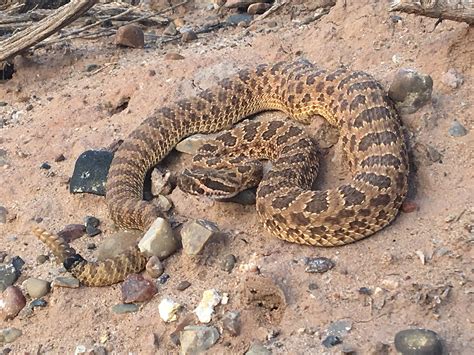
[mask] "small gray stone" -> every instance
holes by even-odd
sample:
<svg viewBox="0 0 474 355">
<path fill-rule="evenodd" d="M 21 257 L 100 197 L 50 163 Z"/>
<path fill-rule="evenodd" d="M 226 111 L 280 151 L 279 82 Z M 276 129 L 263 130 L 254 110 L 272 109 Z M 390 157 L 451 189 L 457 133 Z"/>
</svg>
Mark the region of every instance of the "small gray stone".
<svg viewBox="0 0 474 355">
<path fill-rule="evenodd" d="M 24 286 L 29 296 L 34 299 L 36 298 L 40 298 L 46 295 L 50 290 L 50 283 L 47 281 L 35 278 L 29 278 L 23 282 L 23 286 Z"/>
<path fill-rule="evenodd" d="M 7 221 L 7 216 L 8 212 L 6 208 L 2 206 L 0 206 L 0 224 L 5 224 Z"/>
<path fill-rule="evenodd" d="M 317 257 L 313 258 L 305 258 L 305 263 L 306 267 L 305 271 L 309 273 L 322 273 L 326 272 L 334 267 L 334 265 L 335 265 L 333 261 L 327 258 L 323 257 Z"/>
<path fill-rule="evenodd" d="M 181 281 L 177 286 L 176 289 L 179 291 L 183 291 L 191 286 L 191 283 L 189 281 L 183 280 L 185 281 Z"/>
<path fill-rule="evenodd" d="M 181 229 L 181 233 L 183 248 L 184 253 L 188 255 L 196 255 L 200 253 L 203 249 L 205 245 L 214 234 L 219 231 L 216 225 L 212 222 L 205 220 L 199 219 L 186 222 Z"/>
<path fill-rule="evenodd" d="M 47 302 L 42 298 L 40 298 L 32 301 L 29 305 L 30 308 L 46 307 L 47 306 Z"/>
<path fill-rule="evenodd" d="M 456 120 L 454 120 L 449 129 L 448 132 L 451 136 L 455 137 L 459 137 L 464 136 L 468 133 L 467 129 Z"/>
<path fill-rule="evenodd" d="M 89 237 L 93 237 L 103 232 L 100 229 L 93 226 L 88 225 L 87 227 L 86 225 L 86 233 Z"/>
<path fill-rule="evenodd" d="M 4 264 L 0 265 L 0 292 L 4 291 L 7 287 L 12 285 L 15 283 L 19 276 L 18 272 L 12 264 Z"/>
<path fill-rule="evenodd" d="M 41 254 L 36 257 L 36 263 L 37 261 L 38 265 L 40 265 L 46 262 L 46 261 L 50 258 L 46 255 Z"/>
<path fill-rule="evenodd" d="M 326 348 L 330 348 L 337 345 L 342 343 L 342 341 L 340 337 L 332 335 L 328 335 L 322 342 L 322 345 L 326 347 Z"/>
<path fill-rule="evenodd" d="M 250 24 L 250 23 L 253 19 L 253 16 L 249 14 L 245 13 L 240 13 L 236 14 L 233 14 L 229 16 L 226 20 L 226 23 L 230 25 L 237 25 L 241 23 Z"/>
<path fill-rule="evenodd" d="M 73 288 L 77 288 L 81 285 L 78 279 L 71 277 L 56 277 L 52 283 L 51 287 L 58 287 Z"/>
<path fill-rule="evenodd" d="M 211 326 L 186 326 L 180 333 L 180 342 L 181 344 L 180 355 L 191 355 L 198 354 L 204 352 L 210 348 L 216 343 L 220 336 L 219 332 L 215 327 Z"/>
<path fill-rule="evenodd" d="M 16 340 L 16 339 L 22 335 L 22 331 L 16 328 L 10 327 L 12 328 L 8 328 L 0 329 L 0 343 L 11 343 Z"/>
<path fill-rule="evenodd" d="M 426 103 L 431 100 L 432 89 L 433 87 L 433 79 L 428 75 L 421 74 L 412 69 L 400 69 L 397 73 L 389 89 L 389 95 L 397 104 L 397 106 L 402 113 L 413 113 L 415 112 Z"/>
<path fill-rule="evenodd" d="M 75 240 L 81 237 L 85 234 L 86 230 L 86 229 L 85 225 L 79 224 L 70 224 L 66 226 L 59 232 L 58 231 L 58 236 L 62 237 L 67 243 L 70 243 Z"/>
<path fill-rule="evenodd" d="M 170 22 L 163 32 L 163 35 L 168 36 L 174 36 L 178 34 L 178 32 L 174 23 L 175 22 Z"/>
<path fill-rule="evenodd" d="M 329 325 L 327 332 L 328 335 L 332 335 L 340 337 L 342 337 L 348 334 L 348 333 L 352 328 L 352 321 L 347 319 L 343 319 L 334 322 Z"/>
<path fill-rule="evenodd" d="M 117 314 L 131 313 L 136 312 L 139 310 L 139 306 L 135 304 L 131 303 L 127 304 L 125 303 L 123 304 L 119 304 L 115 305 L 112 307 L 112 311 Z"/>
<path fill-rule="evenodd" d="M 426 329 L 407 329 L 397 333 L 394 340 L 395 346 L 398 352 L 404 355 L 442 355 L 443 352 L 443 348 L 441 340 L 436 332 Z"/>
<path fill-rule="evenodd" d="M 92 64 L 87 64 L 85 67 L 85 71 L 87 72 L 91 72 L 97 70 L 100 66 L 98 64 L 90 63 Z"/>
<path fill-rule="evenodd" d="M 185 42 L 190 42 L 195 40 L 199 38 L 198 37 L 197 35 L 194 31 L 190 30 L 188 30 L 182 33 L 182 41 Z"/>
<path fill-rule="evenodd" d="M 113 157 L 113 153 L 104 150 L 104 151 L 89 150 L 81 154 L 76 161 L 74 171 L 70 183 L 70 193 L 90 193 L 98 195 L 105 196 L 105 185 L 107 178 L 109 168 Z"/>
<path fill-rule="evenodd" d="M 241 322 L 240 313 L 238 312 L 228 312 L 223 316 L 222 320 L 223 324 L 223 329 L 227 331 L 233 336 L 237 336 L 240 334 L 241 330 Z"/>
<path fill-rule="evenodd" d="M 23 294 L 20 289 L 16 286 L 8 286 L 2 293 L 0 296 L 0 319 L 5 320 L 13 319 L 26 305 L 26 300 Z"/>
<path fill-rule="evenodd" d="M 223 259 L 221 268 L 222 270 L 227 272 L 231 272 L 235 265 L 236 261 L 236 257 L 233 254 L 229 254 Z"/>
<path fill-rule="evenodd" d="M 149 257 L 156 255 L 162 260 L 173 254 L 177 249 L 179 245 L 174 236 L 171 228 L 167 220 L 159 217 L 153 223 L 146 233 L 141 239 L 138 244 L 140 251 Z"/>
<path fill-rule="evenodd" d="M 160 260 L 157 256 L 152 256 L 147 262 L 146 266 L 146 270 L 148 274 L 149 275 L 153 278 L 157 278 L 161 276 L 164 272 L 164 268 Z"/>
<path fill-rule="evenodd" d="M 122 254 L 130 248 L 136 246 L 140 237 L 142 236 L 142 232 L 135 230 L 128 231 L 121 231 L 112 235 L 99 244 L 96 254 L 99 261 L 103 261 L 107 259 L 110 259 Z"/>
<path fill-rule="evenodd" d="M 84 219 L 84 224 L 86 227 L 89 226 L 94 227 L 98 227 L 100 224 L 100 220 L 97 218 L 93 216 L 86 216 Z"/>
<path fill-rule="evenodd" d="M 272 354 L 272 352 L 261 344 L 262 343 L 256 342 L 251 345 L 249 349 L 245 354 L 246 355 L 268 355 Z"/>
</svg>

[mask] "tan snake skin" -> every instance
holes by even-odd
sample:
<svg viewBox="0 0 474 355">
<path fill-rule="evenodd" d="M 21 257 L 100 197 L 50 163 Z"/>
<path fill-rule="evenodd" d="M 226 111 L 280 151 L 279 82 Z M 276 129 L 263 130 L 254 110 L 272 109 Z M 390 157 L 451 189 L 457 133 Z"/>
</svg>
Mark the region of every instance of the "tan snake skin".
<svg viewBox="0 0 474 355">
<path fill-rule="evenodd" d="M 266 228 L 276 237 L 292 242 L 321 246 L 332 246 L 348 244 L 370 235 L 387 225 L 395 218 L 407 191 L 408 159 L 400 121 L 388 97 L 379 83 L 366 73 L 340 68 L 331 72 L 319 69 L 306 61 L 300 60 L 295 62 L 282 62 L 271 66 L 262 64 L 253 70 L 242 70 L 235 77 L 222 80 L 212 89 L 205 90 L 193 98 L 181 100 L 170 106 L 159 108 L 131 133 L 116 153 L 109 171 L 106 197 L 111 217 L 120 228 L 146 230 L 161 213 L 152 203 L 143 200 L 143 186 L 146 173 L 167 155 L 180 140 L 194 133 L 209 133 L 226 129 L 247 116 L 266 110 L 281 110 L 295 120 L 307 125 L 316 113 L 322 116 L 331 124 L 339 128 L 342 144 L 352 175 L 352 181 L 325 191 L 310 191 L 311 185 L 317 173 L 318 163 L 314 142 L 295 124 L 278 120 L 271 122 L 249 122 L 239 128 L 223 133 L 212 142 L 203 146 L 195 159 L 195 168 L 184 172 L 179 185 L 191 193 L 235 194 L 227 185 L 232 183 L 251 186 L 258 183 L 248 176 L 261 176 L 258 158 L 272 159 L 273 167 L 260 184 L 257 191 L 257 211 Z M 146 260 L 136 248 L 116 259 L 100 263 L 90 263 L 71 250 L 69 246 L 43 230 L 38 229 L 35 233 L 48 243 L 70 271 L 85 284 L 98 286 L 122 281 L 129 273 L 143 270 Z M 224 169 L 221 176 L 215 171 L 215 167 Z M 216 154 L 229 155 L 221 159 Z"/>
</svg>

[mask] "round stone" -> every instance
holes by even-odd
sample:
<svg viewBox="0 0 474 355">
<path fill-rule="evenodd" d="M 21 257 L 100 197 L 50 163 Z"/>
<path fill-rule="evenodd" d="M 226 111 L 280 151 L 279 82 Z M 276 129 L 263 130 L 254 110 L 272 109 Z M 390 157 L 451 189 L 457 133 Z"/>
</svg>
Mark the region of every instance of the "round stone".
<svg viewBox="0 0 474 355">
<path fill-rule="evenodd" d="M 34 299 L 43 297 L 44 296 L 50 291 L 50 283 L 47 281 L 35 278 L 28 278 L 28 279 L 24 281 L 23 285 L 25 288 L 29 296 Z"/>
<path fill-rule="evenodd" d="M 404 355 L 442 355 L 443 349 L 441 341 L 436 332 L 426 329 L 408 329 L 398 332 L 395 336 L 394 342 L 396 350 Z"/>
</svg>

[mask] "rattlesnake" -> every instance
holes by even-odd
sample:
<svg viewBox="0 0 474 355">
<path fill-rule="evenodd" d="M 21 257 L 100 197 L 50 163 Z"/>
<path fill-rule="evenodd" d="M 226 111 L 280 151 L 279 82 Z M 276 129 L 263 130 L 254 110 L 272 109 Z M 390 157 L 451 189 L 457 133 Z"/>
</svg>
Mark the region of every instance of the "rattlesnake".
<svg viewBox="0 0 474 355">
<path fill-rule="evenodd" d="M 353 177 L 350 182 L 326 191 L 311 191 L 311 185 L 317 172 L 318 164 L 314 142 L 296 124 L 279 120 L 271 122 L 248 122 L 242 126 L 220 134 L 214 141 L 203 146 L 194 159 L 196 167 L 185 171 L 179 181 L 182 188 L 193 193 L 207 193 L 221 197 L 236 194 L 235 186 L 250 176 L 248 185 L 255 185 L 262 174 L 257 159 L 265 158 L 273 161 L 273 169 L 266 174 L 257 191 L 257 211 L 262 222 L 273 235 L 291 242 L 321 246 L 344 245 L 371 235 L 391 222 L 396 216 L 407 191 L 408 159 L 399 118 L 390 100 L 379 83 L 366 73 L 341 67 L 331 72 L 317 68 L 303 59 L 293 62 L 281 62 L 274 65 L 259 65 L 253 70 L 241 70 L 233 77 L 221 80 L 214 88 L 204 90 L 193 98 L 180 100 L 171 106 L 159 108 L 132 132 L 115 154 L 108 176 L 106 199 L 112 219 L 120 228 L 146 230 L 161 213 L 155 205 L 143 200 L 143 186 L 146 173 L 170 152 L 181 139 L 195 133 L 209 133 L 227 129 L 245 117 L 266 110 L 281 110 L 299 123 L 308 124 L 316 113 L 323 116 L 330 124 L 339 128 L 343 150 Z M 136 247 L 114 259 L 99 263 L 88 263 L 60 238 L 38 228 L 35 232 L 53 251 L 70 271 L 86 285 L 107 285 L 123 280 L 129 273 L 138 272 L 144 268 L 146 259 Z M 222 175 L 214 169 L 223 167 Z M 216 153 L 225 157 L 216 157 Z"/>
</svg>

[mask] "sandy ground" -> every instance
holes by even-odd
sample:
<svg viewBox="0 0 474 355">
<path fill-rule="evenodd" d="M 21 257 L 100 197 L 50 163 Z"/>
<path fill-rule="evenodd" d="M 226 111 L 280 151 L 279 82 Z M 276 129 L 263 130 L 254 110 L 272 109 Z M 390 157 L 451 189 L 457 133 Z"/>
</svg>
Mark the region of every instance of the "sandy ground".
<svg viewBox="0 0 474 355">
<path fill-rule="evenodd" d="M 401 21 L 392 21 L 385 1 L 362 1 L 347 1 L 346 8 L 341 1 L 321 20 L 304 25 L 297 23 L 305 16 L 304 5 L 287 5 L 283 10 L 248 28 L 237 27 L 201 35 L 198 40 L 187 44 L 171 43 L 161 48 L 131 49 L 116 48 L 110 37 L 93 41 L 75 41 L 67 45 L 39 51 L 20 61 L 13 79 L 0 85 L 0 99 L 8 104 L 0 112 L 10 120 L 0 131 L 0 148 L 6 151 L 6 165 L 1 167 L 0 202 L 16 218 L 0 226 L 0 248 L 11 256 L 20 255 L 26 262 L 19 284 L 29 276 L 51 280 L 58 275 L 58 267 L 50 261 L 38 266 L 36 256 L 47 252 L 45 248 L 29 231 L 33 219 L 42 218 L 42 224 L 56 232 L 69 223 L 81 223 L 85 215 L 94 215 L 101 220 L 104 233 L 94 239 L 96 245 L 115 231 L 108 217 L 104 198 L 91 195 L 71 195 L 66 184 L 73 171 L 75 160 L 84 150 L 104 148 L 128 135 L 155 107 L 198 92 L 240 68 L 302 56 L 324 67 L 332 68 L 341 64 L 371 73 L 387 87 L 399 68 L 413 68 L 432 77 L 434 82 L 432 101 L 415 113 L 401 116 L 409 132 L 415 169 L 411 197 L 419 207 L 417 211 L 400 215 L 392 225 L 368 239 L 341 248 L 323 249 L 291 245 L 269 237 L 258 222 L 254 206 L 212 202 L 204 198 L 187 196 L 177 189 L 171 195 L 176 214 L 188 218 L 203 218 L 214 221 L 226 233 L 222 242 L 210 245 L 201 258 L 193 259 L 179 252 L 165 261 L 166 272 L 172 277 L 138 313 L 121 315 L 112 313 L 111 307 L 120 302 L 120 285 L 104 288 L 54 289 L 46 298 L 49 306 L 0 324 L 0 329 L 9 326 L 21 329 L 24 334 L 12 344 L 3 345 L 17 353 L 72 353 L 79 344 L 91 349 L 99 345 L 114 353 L 177 352 L 168 335 L 176 329 L 176 323 L 166 324 L 158 316 L 158 303 L 167 296 L 185 305 L 181 317 L 195 308 L 204 290 L 213 288 L 230 294 L 229 304 L 219 306 L 211 324 L 220 327 L 224 311 L 235 310 L 242 312 L 242 334 L 236 338 L 224 333 L 209 353 L 242 353 L 255 341 L 262 342 L 275 353 L 340 353 L 342 346 L 351 346 L 363 355 L 374 351 L 377 343 L 389 343 L 393 353 L 393 335 L 404 328 L 419 327 L 435 330 L 444 340 L 446 349 L 451 354 L 474 354 L 474 321 L 472 272 L 474 207 L 473 160 L 473 68 L 474 49 L 473 30 L 464 24 L 445 21 L 434 28 L 436 20 L 401 14 Z M 255 310 L 240 304 L 238 290 L 243 284 L 244 274 L 236 268 L 229 274 L 220 269 L 221 260 L 228 254 L 235 254 L 239 266 L 255 260 L 264 275 L 272 279 L 285 293 L 287 305 L 280 320 L 254 318 Z M 352 329 L 343 339 L 343 344 L 327 350 L 321 344 L 330 323 L 341 319 L 352 320 Z M 325 160 L 322 186 L 333 186 L 341 176 L 339 151 L 332 149 Z M 335 261 L 337 267 L 324 274 L 305 274 L 303 257 L 324 256 Z M 189 25 L 201 24 L 216 18 L 217 12 L 198 8 L 181 15 Z M 442 83 L 442 78 L 451 67 L 464 77 L 464 83 L 455 90 Z M 451 137 L 447 131 L 455 118 L 470 131 L 463 137 Z M 177 172 L 190 161 L 189 156 L 174 154 L 169 169 Z M 442 155 L 441 162 L 432 162 L 424 153 L 429 145 Z M 109 109 L 118 105 L 123 97 L 130 97 L 127 109 L 111 115 Z M 85 247 L 90 240 L 85 237 L 74 243 L 88 258 L 94 254 Z M 362 287 L 382 289 L 377 297 L 361 295 L 358 290 Z M 164 54 L 174 51 L 184 56 L 183 60 L 164 60 Z M 94 62 L 104 69 L 92 74 L 85 71 L 85 66 Z M 176 291 L 176 285 L 185 279 L 193 285 L 183 292 Z M 159 335 L 159 348 L 153 347 L 151 334 Z M 39 169 L 43 161 L 52 164 L 52 170 Z M 55 163 L 54 158 L 63 153 L 67 160 Z M 10 114 L 13 110 L 20 112 L 13 121 Z M 424 265 L 420 259 L 421 252 L 426 258 Z M 149 29 L 159 34 L 163 29 Z"/>
</svg>

